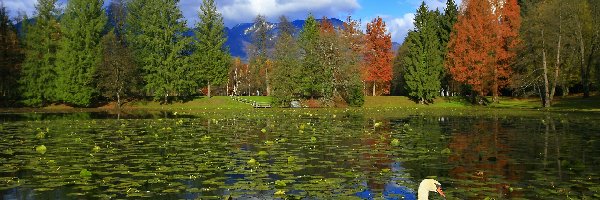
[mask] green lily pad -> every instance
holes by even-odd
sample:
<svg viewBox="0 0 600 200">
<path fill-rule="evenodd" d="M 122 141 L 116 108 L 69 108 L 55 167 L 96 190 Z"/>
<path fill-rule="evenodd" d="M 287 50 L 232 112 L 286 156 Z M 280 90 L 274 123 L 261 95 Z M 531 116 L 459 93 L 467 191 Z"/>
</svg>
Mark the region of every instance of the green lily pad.
<svg viewBox="0 0 600 200">
<path fill-rule="evenodd" d="M 41 145 L 36 147 L 36 152 L 40 153 L 41 154 L 46 154 L 44 153 L 48 150 L 47 149 L 45 145 Z"/>
<path fill-rule="evenodd" d="M 92 173 L 86 169 L 82 169 L 80 172 L 80 176 L 83 177 L 91 177 L 92 175 Z"/>
</svg>

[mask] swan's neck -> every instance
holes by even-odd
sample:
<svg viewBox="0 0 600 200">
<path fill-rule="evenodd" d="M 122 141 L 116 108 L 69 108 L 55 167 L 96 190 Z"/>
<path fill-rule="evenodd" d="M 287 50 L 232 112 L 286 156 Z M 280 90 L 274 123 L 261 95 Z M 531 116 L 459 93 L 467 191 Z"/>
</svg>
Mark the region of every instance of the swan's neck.
<svg viewBox="0 0 600 200">
<path fill-rule="evenodd" d="M 425 188 L 420 186 L 418 190 L 418 200 L 428 200 L 429 192 L 429 190 Z"/>
</svg>

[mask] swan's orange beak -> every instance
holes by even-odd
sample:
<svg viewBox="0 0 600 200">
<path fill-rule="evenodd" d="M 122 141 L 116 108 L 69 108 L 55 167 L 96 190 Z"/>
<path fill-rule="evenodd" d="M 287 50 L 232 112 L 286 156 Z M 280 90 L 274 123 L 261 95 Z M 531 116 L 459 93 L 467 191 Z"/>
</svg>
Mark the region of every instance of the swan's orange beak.
<svg viewBox="0 0 600 200">
<path fill-rule="evenodd" d="M 436 192 L 442 196 L 442 197 L 446 198 L 446 197 L 443 191 L 442 192 L 442 187 L 440 186 L 438 186 L 436 191 L 438 191 Z"/>
</svg>

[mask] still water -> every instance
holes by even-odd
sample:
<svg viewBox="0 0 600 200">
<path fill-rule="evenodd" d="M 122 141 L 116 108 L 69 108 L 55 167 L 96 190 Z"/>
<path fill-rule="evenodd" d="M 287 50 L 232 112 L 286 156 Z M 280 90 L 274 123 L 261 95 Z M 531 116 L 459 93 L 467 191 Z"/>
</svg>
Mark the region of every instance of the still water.
<svg viewBox="0 0 600 200">
<path fill-rule="evenodd" d="M 326 112 L 295 111 L 260 115 L 184 116 L 173 113 L 155 116 L 150 115 L 125 119 L 110 119 L 114 116 L 90 113 L 0 116 L 0 194 L 3 199 L 106 199 L 111 198 L 150 199 L 221 199 L 229 197 L 236 199 L 415 199 L 419 182 L 425 178 L 434 178 L 441 182 L 448 199 L 600 199 L 600 120 L 596 117 L 559 114 L 529 116 L 438 116 L 414 115 L 402 117 L 367 117 L 359 112 L 336 111 Z M 438 194 L 430 193 L 430 199 L 441 199 Z"/>
</svg>

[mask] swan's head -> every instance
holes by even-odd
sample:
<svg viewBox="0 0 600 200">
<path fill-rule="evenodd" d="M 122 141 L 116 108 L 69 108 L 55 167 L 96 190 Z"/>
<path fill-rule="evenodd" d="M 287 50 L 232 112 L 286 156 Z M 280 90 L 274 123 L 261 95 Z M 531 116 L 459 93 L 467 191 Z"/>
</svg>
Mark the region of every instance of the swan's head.
<svg viewBox="0 0 600 200">
<path fill-rule="evenodd" d="M 433 179 L 424 179 L 421 183 L 420 182 L 419 191 L 424 190 L 425 190 L 428 192 L 436 192 L 440 195 L 445 198 L 446 197 L 442 190 L 441 184 L 437 181 Z"/>
</svg>

